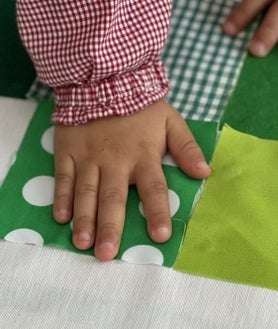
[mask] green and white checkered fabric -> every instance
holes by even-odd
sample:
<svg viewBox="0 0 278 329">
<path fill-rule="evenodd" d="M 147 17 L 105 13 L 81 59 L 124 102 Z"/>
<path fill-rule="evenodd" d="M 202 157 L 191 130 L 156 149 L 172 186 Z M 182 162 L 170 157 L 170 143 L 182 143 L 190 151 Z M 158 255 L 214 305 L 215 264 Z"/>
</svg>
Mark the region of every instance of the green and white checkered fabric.
<svg viewBox="0 0 278 329">
<path fill-rule="evenodd" d="M 224 107 L 236 83 L 246 52 L 247 44 L 254 29 L 254 25 L 236 37 L 231 37 L 224 35 L 221 29 L 222 22 L 237 2 L 233 0 L 176 0 L 174 3 L 172 23 L 168 42 L 163 55 L 163 60 L 167 68 L 171 86 L 170 90 L 169 101 L 172 105 L 180 111 L 183 117 L 195 120 L 218 121 L 222 115 Z"/>
<path fill-rule="evenodd" d="M 184 118 L 208 121 L 219 121 L 226 103 L 236 83 L 246 52 L 246 48 L 251 34 L 254 29 L 254 25 L 236 37 L 230 37 L 223 34 L 221 30 L 221 23 L 238 1 L 232 0 L 174 0 L 171 27 L 169 38 L 162 57 L 167 69 L 171 87 L 168 99 L 169 103 L 179 110 Z M 53 97 L 52 89 L 42 85 L 37 79 L 26 97 L 39 100 Z"/>
<path fill-rule="evenodd" d="M 43 84 L 36 78 L 30 89 L 26 95 L 26 98 L 39 101 L 41 100 L 45 100 L 52 99 L 54 95 L 53 89 Z"/>
</svg>

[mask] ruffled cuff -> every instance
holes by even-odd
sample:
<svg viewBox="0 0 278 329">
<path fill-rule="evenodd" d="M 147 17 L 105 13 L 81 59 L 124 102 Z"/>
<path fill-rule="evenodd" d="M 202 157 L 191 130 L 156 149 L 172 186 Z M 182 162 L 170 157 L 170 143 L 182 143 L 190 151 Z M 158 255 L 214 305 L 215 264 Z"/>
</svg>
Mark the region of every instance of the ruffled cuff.
<svg viewBox="0 0 278 329">
<path fill-rule="evenodd" d="M 166 98 L 169 89 L 169 85 L 163 64 L 159 61 L 153 65 L 117 76 L 112 76 L 103 80 L 90 82 L 79 85 L 72 85 L 55 88 L 56 111 L 53 115 L 52 120 L 54 124 L 73 125 L 77 125 L 87 123 L 88 121 L 112 116 L 127 116 L 145 108 L 157 101 Z"/>
</svg>

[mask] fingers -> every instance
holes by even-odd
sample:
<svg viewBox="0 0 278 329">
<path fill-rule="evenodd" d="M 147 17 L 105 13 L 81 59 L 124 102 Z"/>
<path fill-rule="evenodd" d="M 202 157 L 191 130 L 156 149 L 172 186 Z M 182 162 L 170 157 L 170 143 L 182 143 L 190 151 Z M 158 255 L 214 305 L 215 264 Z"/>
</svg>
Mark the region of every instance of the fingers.
<svg viewBox="0 0 278 329">
<path fill-rule="evenodd" d="M 251 41 L 249 48 L 250 52 L 254 55 L 260 57 L 265 56 L 274 47 L 277 42 L 278 38 L 278 1 L 275 1 L 267 13 L 262 22 Z"/>
<path fill-rule="evenodd" d="M 77 167 L 77 176 L 74 199 L 73 233 L 73 244 L 79 249 L 84 250 L 88 249 L 92 247 L 95 239 L 95 231 L 97 211 L 98 195 L 99 175 L 99 171 L 97 167 L 92 163 L 83 163 Z"/>
<path fill-rule="evenodd" d="M 234 35 L 241 31 L 270 3 L 273 1 L 269 0 L 260 0 L 256 1 L 252 0 L 243 0 L 228 16 L 223 24 L 223 28 L 224 32 L 230 35 Z"/>
<path fill-rule="evenodd" d="M 108 168 L 102 168 L 101 173 L 101 181 L 99 190 L 98 213 L 97 231 L 94 251 L 97 258 L 104 261 L 113 259 L 117 255 L 123 230 L 125 216 L 125 212 L 129 183 L 129 173 L 125 169 L 118 166 L 113 168 L 109 166 Z"/>
<path fill-rule="evenodd" d="M 108 167 L 108 169 L 102 167 L 100 174 L 98 168 L 90 164 L 76 169 L 80 176 L 77 178 L 74 202 L 73 235 L 73 242 L 76 247 L 82 250 L 90 249 L 94 245 L 94 252 L 96 257 L 100 260 L 104 261 L 113 259 L 117 255 L 121 239 L 125 216 L 125 211 L 128 189 L 129 174 L 120 167 Z"/>
<path fill-rule="evenodd" d="M 137 189 L 143 204 L 144 214 L 147 220 L 148 231 L 151 238 L 156 242 L 161 243 L 167 241 L 171 236 L 171 222 L 167 186 L 165 178 L 161 168 L 161 160 L 159 157 L 156 161 L 154 160 L 137 164 L 135 171 L 135 178 Z"/>
<path fill-rule="evenodd" d="M 178 165 L 185 173 L 194 178 L 202 179 L 208 177 L 211 171 L 208 165 L 200 148 L 196 142 L 192 134 L 182 118 L 179 113 L 175 111 L 169 120 L 167 128 L 167 142 L 170 153 L 172 154 Z"/>
<path fill-rule="evenodd" d="M 55 219 L 61 223 L 65 223 L 71 219 L 72 207 L 72 203 L 74 203 L 73 220 L 73 235 L 72 239 L 73 243 L 78 249 L 85 250 L 89 249 L 95 244 L 94 251 L 97 258 L 101 260 L 111 260 L 117 255 L 123 229 L 129 182 L 129 173 L 124 171 L 121 167 L 117 168 L 101 169 L 101 181 L 98 167 L 91 163 L 77 165 L 76 169 L 77 175 L 76 181 L 73 179 L 74 175 L 73 165 L 71 161 L 61 161 L 57 167 L 57 171 L 55 187 L 55 198 L 54 209 Z"/>
<path fill-rule="evenodd" d="M 270 6 L 266 15 L 252 39 L 248 47 L 250 52 L 255 56 L 262 57 L 268 54 L 277 42 L 278 38 L 278 1 L 268 0 L 252 1 L 254 0 L 243 0 L 230 14 L 226 19 L 223 25 L 224 32 L 230 35 L 235 35 L 243 29 L 265 8 L 269 5 Z"/>
</svg>

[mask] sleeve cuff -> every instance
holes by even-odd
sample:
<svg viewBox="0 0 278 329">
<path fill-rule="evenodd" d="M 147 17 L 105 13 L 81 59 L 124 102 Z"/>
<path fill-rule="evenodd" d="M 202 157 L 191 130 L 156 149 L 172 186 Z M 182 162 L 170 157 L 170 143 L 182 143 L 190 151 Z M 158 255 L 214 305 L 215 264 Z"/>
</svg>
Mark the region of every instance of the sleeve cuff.
<svg viewBox="0 0 278 329">
<path fill-rule="evenodd" d="M 90 81 L 84 84 L 59 87 L 55 89 L 56 108 L 52 118 L 53 124 L 74 125 L 84 124 L 89 121 L 112 116 L 126 116 L 135 113 L 160 100 L 166 98 L 169 89 L 169 85 L 163 64 L 159 61 L 153 65 L 133 71 L 117 76 L 112 76 L 106 79 L 92 82 Z"/>
</svg>

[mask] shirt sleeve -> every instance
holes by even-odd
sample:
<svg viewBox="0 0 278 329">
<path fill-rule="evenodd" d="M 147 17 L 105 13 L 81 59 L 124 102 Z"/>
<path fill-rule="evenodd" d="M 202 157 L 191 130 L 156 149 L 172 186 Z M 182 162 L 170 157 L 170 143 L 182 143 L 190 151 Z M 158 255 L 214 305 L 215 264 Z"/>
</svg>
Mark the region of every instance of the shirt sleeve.
<svg viewBox="0 0 278 329">
<path fill-rule="evenodd" d="M 157 101 L 166 97 L 168 90 L 168 82 L 160 56 L 168 32 L 171 10 L 171 1 L 165 0 L 113 0 L 109 1 L 97 0 L 17 0 L 17 18 L 19 30 L 22 40 L 34 63 L 39 78 L 43 83 L 54 87 L 56 108 L 53 117 L 54 124 L 76 125 L 88 122 L 90 120 L 111 116 L 125 116 L 138 111 Z"/>
</svg>

